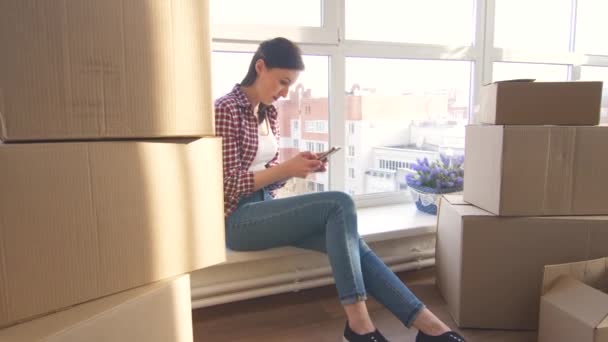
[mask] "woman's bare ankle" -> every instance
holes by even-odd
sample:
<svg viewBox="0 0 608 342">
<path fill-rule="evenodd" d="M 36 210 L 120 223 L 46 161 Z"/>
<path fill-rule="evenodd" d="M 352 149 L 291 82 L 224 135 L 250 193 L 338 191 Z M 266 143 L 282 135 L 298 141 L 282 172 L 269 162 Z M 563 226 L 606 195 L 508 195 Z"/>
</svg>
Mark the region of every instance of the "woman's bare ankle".
<svg viewBox="0 0 608 342">
<path fill-rule="evenodd" d="M 367 309 L 365 301 L 360 301 L 355 303 L 346 305 L 344 307 L 347 317 L 349 326 L 352 331 L 356 333 L 361 335 L 369 333 L 375 331 L 375 327 L 372 322 Z"/>
<path fill-rule="evenodd" d="M 429 310 L 427 308 L 423 308 L 419 315 L 413 323 L 413 326 L 420 330 L 427 335 L 433 336 L 437 336 L 452 330 Z"/>
</svg>

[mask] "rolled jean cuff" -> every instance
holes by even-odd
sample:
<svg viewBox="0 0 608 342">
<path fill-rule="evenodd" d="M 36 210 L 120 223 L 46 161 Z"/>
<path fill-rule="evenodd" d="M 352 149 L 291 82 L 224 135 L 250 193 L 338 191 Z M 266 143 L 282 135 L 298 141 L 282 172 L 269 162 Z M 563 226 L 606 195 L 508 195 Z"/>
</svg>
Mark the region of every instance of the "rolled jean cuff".
<svg viewBox="0 0 608 342">
<path fill-rule="evenodd" d="M 367 295 L 364 293 L 357 293 L 339 298 L 342 305 L 348 305 L 367 300 Z"/>
<path fill-rule="evenodd" d="M 425 306 L 422 302 L 418 302 L 415 306 L 414 308 L 409 315 L 405 323 L 405 324 L 407 328 L 411 328 L 413 324 L 413 323 L 425 307 Z"/>
</svg>

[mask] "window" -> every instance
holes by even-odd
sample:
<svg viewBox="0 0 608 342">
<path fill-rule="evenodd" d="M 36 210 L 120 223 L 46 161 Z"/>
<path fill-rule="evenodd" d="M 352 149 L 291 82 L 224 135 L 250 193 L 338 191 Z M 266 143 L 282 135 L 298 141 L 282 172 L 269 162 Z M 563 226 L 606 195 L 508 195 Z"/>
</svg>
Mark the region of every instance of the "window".
<svg viewBox="0 0 608 342">
<path fill-rule="evenodd" d="M 355 155 L 355 146 L 349 145 L 348 148 L 348 154 L 350 157 L 354 157 Z"/>
<path fill-rule="evenodd" d="M 281 158 L 292 157 L 299 149 L 320 152 L 332 145 L 344 146 L 346 152 L 333 158 L 345 158 L 344 162 L 333 164 L 328 173 L 315 175 L 315 185 L 309 185 L 310 180 L 291 180 L 278 196 L 289 196 L 319 189 L 349 191 L 355 196 L 373 194 L 365 198 L 379 198 L 381 202 L 398 197 L 382 193 L 406 188 L 403 169 L 410 170 L 417 157 L 435 159 L 440 152 L 464 153 L 464 127 L 479 102 L 478 94 L 482 85 L 493 81 L 518 78 L 534 78 L 541 81 L 588 80 L 603 79 L 608 87 L 608 41 L 605 36 L 608 25 L 604 19 L 608 4 L 606 0 L 424 0 L 380 0 L 373 2 L 362 0 L 262 0 L 255 2 L 244 0 L 211 0 L 213 55 L 213 95 L 218 97 L 230 91 L 245 75 L 252 55 L 260 41 L 279 35 L 296 41 L 303 51 L 306 68 L 292 87 L 287 97 L 275 102 L 281 122 Z M 602 123 L 608 124 L 608 96 L 605 91 L 602 103 Z M 259 8 L 272 8 L 272 11 L 258 11 Z"/>
<path fill-rule="evenodd" d="M 228 25 L 261 25 L 284 26 L 298 26 L 321 27 L 321 0 L 308 0 L 304 1 L 294 0 L 260 0 L 256 1 L 244 0 L 210 0 L 211 17 L 213 24 Z"/>
<path fill-rule="evenodd" d="M 318 192 L 322 192 L 326 190 L 324 190 L 324 187 L 325 189 L 324 184 L 320 183 L 317 183 L 317 187 L 316 191 Z"/>
<path fill-rule="evenodd" d="M 346 38 L 356 40 L 381 41 L 401 42 L 427 44 L 446 44 L 469 45 L 473 42 L 474 28 L 474 0 L 377 0 L 373 1 L 365 0 L 346 0 L 346 31 Z"/>
<path fill-rule="evenodd" d="M 608 56 L 608 41 L 607 37 L 608 29 L 608 23 L 605 18 L 608 11 L 608 2 L 604 0 L 577 0 L 576 40 L 576 50 L 587 54 Z"/>
<path fill-rule="evenodd" d="M 305 125 L 305 132 L 310 133 L 328 133 L 328 124 L 327 120 L 306 120 L 308 121 L 304 121 Z"/>
<path fill-rule="evenodd" d="M 380 161 L 380 169 L 398 170 L 397 159 L 404 159 L 413 151 L 438 151 L 440 147 L 464 150 L 464 127 L 468 120 L 472 66 L 470 62 L 464 61 L 415 60 L 405 59 L 355 58 L 349 56 L 346 60 L 346 88 L 359 87 L 359 93 L 346 96 L 347 119 L 359 121 L 361 136 L 356 142 L 360 155 L 372 154 L 372 160 L 382 150 L 389 149 L 394 156 L 394 160 Z M 360 178 L 356 187 L 363 194 L 386 188 L 378 186 L 365 187 L 366 179 Z M 359 167 L 365 170 L 376 167 L 361 160 Z"/>
<path fill-rule="evenodd" d="M 572 15 L 572 0 L 496 0 L 495 11 L 495 33 L 494 42 L 496 47 L 530 50 L 568 51 L 570 42 L 570 26 Z"/>
</svg>

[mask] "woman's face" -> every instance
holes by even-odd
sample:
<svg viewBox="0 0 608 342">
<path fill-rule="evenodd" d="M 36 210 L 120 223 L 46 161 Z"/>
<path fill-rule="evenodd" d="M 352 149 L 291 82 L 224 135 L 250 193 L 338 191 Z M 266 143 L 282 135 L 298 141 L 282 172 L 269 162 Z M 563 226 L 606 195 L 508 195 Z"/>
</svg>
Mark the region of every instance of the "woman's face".
<svg viewBox="0 0 608 342">
<path fill-rule="evenodd" d="M 276 101 L 281 97 L 286 97 L 288 94 L 290 86 L 296 81 L 301 71 L 278 68 L 267 68 L 263 60 L 261 59 L 256 62 L 256 69 L 258 77 L 256 81 L 257 85 L 256 86 L 258 93 L 260 102 L 266 105 L 269 105 Z"/>
</svg>

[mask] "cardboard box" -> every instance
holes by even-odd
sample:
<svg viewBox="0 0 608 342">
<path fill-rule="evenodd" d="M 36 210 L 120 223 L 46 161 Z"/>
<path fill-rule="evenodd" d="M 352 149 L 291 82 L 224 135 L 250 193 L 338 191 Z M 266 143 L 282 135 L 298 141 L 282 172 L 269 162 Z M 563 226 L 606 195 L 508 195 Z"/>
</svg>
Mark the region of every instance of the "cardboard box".
<svg viewBox="0 0 608 342">
<path fill-rule="evenodd" d="M 157 342 L 193 342 L 192 318 L 189 275 L 185 275 L 175 279 L 157 283 L 79 305 L 72 308 L 0 331 L 0 341 L 9 342 L 130 342 L 136 341 Z"/>
<path fill-rule="evenodd" d="M 2 0 L 0 4 L 0 48 L 2 55 L 0 62 L 0 139 L 6 141 L 28 141 L 101 138 L 188 137 L 214 135 L 210 69 L 210 45 L 208 11 L 208 0 L 138 0 L 70 1 Z"/>
<path fill-rule="evenodd" d="M 438 226 L 436 248 L 437 283 L 440 291 L 447 304 L 450 313 L 459 327 L 493 329 L 537 329 L 538 325 L 541 284 L 544 265 L 580 261 L 608 255 L 608 216 L 596 217 L 498 217 L 471 205 L 463 204 L 460 198 L 446 196 L 441 201 L 438 216 Z"/>
<path fill-rule="evenodd" d="M 558 265 L 545 266 L 540 311 L 539 342 L 608 342 L 608 292 L 608 257 L 596 260 Z"/>
<path fill-rule="evenodd" d="M 602 82 L 547 82 L 513 81 L 500 81 L 482 87 L 480 93 L 480 110 L 475 116 L 477 123 L 503 125 L 595 125 L 599 124 L 602 89 Z"/>
<path fill-rule="evenodd" d="M 83 302 L 209 266 L 225 260 L 221 138 L 204 138 L 189 142 L 101 142 L 26 144 L 0 144 L 0 190 L 0 305 L 0 327 Z"/>
<path fill-rule="evenodd" d="M 608 150 L 608 127 L 597 127 L 517 126 L 466 126 L 465 155 L 464 200 L 494 214 L 508 216 L 577 215 L 608 215 L 608 158 L 601 158 L 602 152 Z"/>
</svg>

